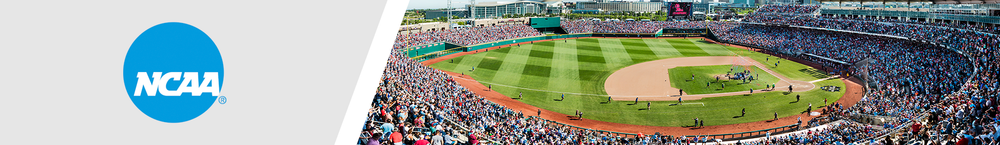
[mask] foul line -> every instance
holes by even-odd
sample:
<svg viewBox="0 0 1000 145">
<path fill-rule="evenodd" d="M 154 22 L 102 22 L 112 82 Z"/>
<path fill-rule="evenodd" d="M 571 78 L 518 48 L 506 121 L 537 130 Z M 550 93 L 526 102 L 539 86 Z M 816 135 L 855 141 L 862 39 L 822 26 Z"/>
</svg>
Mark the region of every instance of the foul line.
<svg viewBox="0 0 1000 145">
<path fill-rule="evenodd" d="M 700 105 L 705 106 L 703 102 L 692 102 L 688 103 L 682 103 L 677 105 L 691 104 L 702 104 Z"/>
</svg>

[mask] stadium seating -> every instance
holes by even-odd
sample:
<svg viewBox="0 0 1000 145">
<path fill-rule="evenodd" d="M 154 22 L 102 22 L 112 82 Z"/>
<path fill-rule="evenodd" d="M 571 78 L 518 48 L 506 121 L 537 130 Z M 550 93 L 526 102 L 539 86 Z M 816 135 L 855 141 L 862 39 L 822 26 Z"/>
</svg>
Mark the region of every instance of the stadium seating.
<svg viewBox="0 0 1000 145">
<path fill-rule="evenodd" d="M 646 21 L 622 21 L 618 22 L 596 21 L 562 21 L 560 25 L 570 33 L 654 33 L 665 28 L 707 28 L 706 22 L 699 21 L 683 22 Z"/>
<path fill-rule="evenodd" d="M 889 22 L 894 23 L 905 23 L 922 25 L 935 26 L 948 27 L 962 29 L 972 30 L 996 34 L 1000 34 L 1000 27 L 991 27 L 983 25 L 975 25 L 956 23 L 947 23 L 942 21 L 934 22 L 930 22 L 914 20 L 906 20 L 885 18 L 871 17 L 848 17 L 826 16 L 819 16 L 820 18 L 833 19 L 845 19 L 863 21 Z"/>
<path fill-rule="evenodd" d="M 843 116 L 850 116 L 854 114 L 863 114 L 892 117 L 900 121 L 883 124 L 881 130 L 902 129 L 903 135 L 891 134 L 897 137 L 876 138 L 874 135 L 863 138 L 850 138 L 836 137 L 856 132 L 839 133 L 803 134 L 798 137 L 773 139 L 757 142 L 786 143 L 790 142 L 805 143 L 813 143 L 845 140 L 849 142 L 888 142 L 911 143 L 916 142 L 945 144 L 950 143 L 995 144 L 998 139 L 996 135 L 997 101 L 996 90 L 998 86 L 996 57 L 998 48 L 998 37 L 988 32 L 980 32 L 984 29 L 958 29 L 953 26 L 943 27 L 939 24 L 927 23 L 902 22 L 878 19 L 859 19 L 828 17 L 805 17 L 762 15 L 752 15 L 745 20 L 753 22 L 845 30 L 905 37 L 918 41 L 924 41 L 942 45 L 966 54 L 957 55 L 944 49 L 920 50 L 909 47 L 882 47 L 875 52 L 895 51 L 887 55 L 881 54 L 869 57 L 881 60 L 880 64 L 866 66 L 856 70 L 868 70 L 874 80 L 879 81 L 878 88 L 869 92 L 870 96 L 860 102 L 853 107 L 834 113 Z M 923 129 L 919 128 L 922 122 L 931 123 L 929 128 Z M 940 67 L 954 65 L 966 69 L 957 69 L 953 67 Z M 920 55 L 926 56 L 933 55 L 938 57 L 924 58 Z M 736 29 L 742 26 L 728 26 Z M 913 61 L 923 61 L 914 65 Z M 867 52 L 872 49 L 861 49 Z M 839 54 L 826 54 L 835 56 Z"/>
<path fill-rule="evenodd" d="M 542 35 L 541 33 L 526 25 L 513 24 L 511 25 L 487 26 L 478 27 L 458 28 L 435 31 L 423 32 L 407 34 L 398 34 L 394 44 L 393 49 L 399 49 L 440 42 L 449 42 L 462 45 L 467 45 L 478 44 L 502 40 L 527 37 Z"/>
</svg>

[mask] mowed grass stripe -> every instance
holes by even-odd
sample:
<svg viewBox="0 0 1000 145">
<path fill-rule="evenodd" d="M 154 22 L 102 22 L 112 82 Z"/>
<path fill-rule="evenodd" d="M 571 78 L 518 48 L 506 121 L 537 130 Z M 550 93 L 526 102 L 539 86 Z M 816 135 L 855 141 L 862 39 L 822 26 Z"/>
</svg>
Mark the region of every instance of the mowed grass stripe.
<svg viewBox="0 0 1000 145">
<path fill-rule="evenodd" d="M 627 52 L 634 63 L 638 63 L 660 59 L 649 47 L 642 39 L 620 39 L 621 42 Z"/>
<path fill-rule="evenodd" d="M 646 42 L 647 45 L 658 57 L 663 58 L 682 56 L 684 54 L 682 54 L 675 49 L 670 43 L 666 42 L 666 40 L 662 39 L 641 39 Z"/>
<path fill-rule="evenodd" d="M 601 51 L 599 42 L 593 38 L 588 39 L 577 39 L 576 44 L 577 59 L 579 63 L 579 67 L 581 70 L 599 70 L 601 71 L 606 70 L 605 60 L 603 52 Z M 585 77 L 582 77 L 584 80 L 589 79 Z M 585 76 L 582 73 L 581 76 Z"/>
<path fill-rule="evenodd" d="M 478 81 L 493 81 L 492 79 L 501 65 L 502 67 L 503 61 L 508 53 L 512 48 L 504 48 L 502 49 L 494 50 L 492 51 L 482 52 L 479 54 L 484 54 L 473 72 L 474 75 L 479 76 L 479 78 L 485 78 Z"/>
<path fill-rule="evenodd" d="M 667 39 L 667 43 L 668 41 L 672 46 L 676 48 L 676 50 L 682 54 L 687 57 L 700 56 L 710 56 L 709 54 L 696 45 L 691 42 L 691 41 L 684 39 Z"/>
<path fill-rule="evenodd" d="M 549 90 L 564 92 L 573 92 L 580 93 L 580 84 L 579 67 L 577 59 L 577 52 L 575 44 L 575 41 L 565 41 L 567 42 L 556 43 L 554 49 L 555 54 L 552 60 L 552 69 L 549 78 Z"/>
<path fill-rule="evenodd" d="M 430 65 L 431 67 L 438 68 L 443 68 L 449 70 L 454 70 L 455 67 L 462 62 L 462 60 L 466 58 L 467 57 L 456 57 L 451 59 L 442 61 L 441 63 L 435 63 Z"/>
<path fill-rule="evenodd" d="M 702 39 L 687 39 L 707 53 L 713 55 L 728 55 L 733 54 L 729 50 L 720 45 L 714 44 L 711 43 Z"/>
<path fill-rule="evenodd" d="M 483 58 L 487 54 L 481 53 L 477 54 L 475 54 L 463 56 L 460 61 L 457 61 L 457 65 L 453 67 L 453 71 L 457 73 L 462 73 L 471 74 L 471 70 L 479 65 Z M 456 58 L 454 59 L 458 59 L 460 58 Z"/>
<path fill-rule="evenodd" d="M 598 39 L 604 56 L 607 68 L 612 70 L 624 67 L 628 65 L 634 64 L 630 56 L 624 47 L 619 39 Z"/>
<path fill-rule="evenodd" d="M 529 57 L 528 55 L 532 52 L 532 45 L 525 45 L 527 46 L 508 48 L 509 52 L 503 60 L 505 62 L 497 70 L 496 74 L 493 79 L 492 79 L 494 83 L 505 84 L 516 84 L 520 81 L 520 77 L 524 68 L 526 62 Z"/>
<path fill-rule="evenodd" d="M 606 62 L 601 48 L 599 42 L 595 39 L 578 39 L 576 45 L 577 53 L 577 57 L 579 61 L 589 63 L 598 63 L 602 64 Z"/>
<path fill-rule="evenodd" d="M 517 93 L 524 92 L 525 96 L 531 96 L 520 101 L 552 101 L 550 92 L 521 89 L 526 88 L 551 91 L 546 89 L 549 85 L 549 79 L 552 70 L 551 66 L 552 62 L 551 55 L 547 58 L 542 55 L 532 55 L 535 56 L 542 56 L 540 57 L 529 57 L 525 66 L 522 72 L 523 75 L 517 76 L 505 76 L 508 78 L 513 79 L 513 77 L 519 77 L 519 82 L 515 85 L 520 87 Z M 554 42 L 548 41 L 550 42 L 539 42 L 532 45 L 532 53 L 539 52 L 549 52 L 554 55 L 552 52 L 554 49 Z M 515 92 L 511 92 L 509 96 L 516 97 L 517 95 Z M 505 79 L 505 77 L 499 77 L 498 75 L 497 79 Z"/>
</svg>

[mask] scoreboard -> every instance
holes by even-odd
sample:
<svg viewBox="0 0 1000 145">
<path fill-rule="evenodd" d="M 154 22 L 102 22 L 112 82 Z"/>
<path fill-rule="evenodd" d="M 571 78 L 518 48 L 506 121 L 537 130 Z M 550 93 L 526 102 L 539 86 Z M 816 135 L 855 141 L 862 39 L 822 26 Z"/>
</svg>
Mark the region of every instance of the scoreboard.
<svg viewBox="0 0 1000 145">
<path fill-rule="evenodd" d="M 672 2 L 670 3 L 669 4 L 669 10 L 668 12 L 669 16 L 688 16 L 692 14 L 691 9 L 692 11 L 692 3 L 690 2 Z"/>
</svg>

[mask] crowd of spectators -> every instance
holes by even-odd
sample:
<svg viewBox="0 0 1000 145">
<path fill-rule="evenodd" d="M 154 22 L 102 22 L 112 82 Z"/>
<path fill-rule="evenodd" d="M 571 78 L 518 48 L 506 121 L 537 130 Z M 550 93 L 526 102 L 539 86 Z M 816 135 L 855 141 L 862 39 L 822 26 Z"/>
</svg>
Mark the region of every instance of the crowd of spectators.
<svg viewBox="0 0 1000 145">
<path fill-rule="evenodd" d="M 801 26 L 835 29 L 889 35 L 898 36 L 941 44 L 964 52 L 978 61 L 986 60 L 996 55 L 992 52 L 1000 49 L 1000 38 L 996 34 L 946 27 L 905 23 L 899 23 L 868 21 L 849 19 L 842 19 L 799 17 L 787 17 L 759 15 L 755 15 L 745 20 L 750 22 L 769 23 L 783 24 Z"/>
<path fill-rule="evenodd" d="M 910 127 L 902 131 L 894 133 L 879 142 L 883 144 L 901 144 L 917 142 L 931 144 L 996 144 L 1000 136 L 997 132 L 998 111 L 997 100 L 998 74 L 1000 67 L 995 63 L 1000 40 L 993 33 L 995 28 L 987 29 L 941 23 L 932 23 L 886 19 L 860 18 L 848 18 L 824 16 L 819 18 L 758 15 L 752 15 L 746 20 L 753 22 L 825 28 L 898 36 L 910 38 L 914 41 L 923 41 L 930 42 L 957 50 L 966 55 L 961 56 L 944 49 L 911 50 L 913 53 L 891 53 L 887 55 L 880 54 L 870 58 L 881 59 L 882 65 L 868 65 L 857 70 L 867 70 L 878 83 L 869 96 L 850 109 L 843 110 L 842 114 L 861 114 L 892 117 L 901 120 L 883 126 L 889 128 Z M 928 55 L 939 55 L 937 59 L 932 58 L 916 65 L 908 60 L 919 59 Z M 932 64 L 959 65 L 960 71 L 948 71 L 956 68 L 941 68 Z M 911 120 L 922 114 L 931 114 L 926 120 Z M 912 79 L 914 75 L 927 75 L 926 79 Z M 965 57 L 971 61 L 953 59 L 956 57 Z M 935 72 L 945 72 L 938 75 L 928 75 Z M 902 122 L 914 121 L 905 126 Z M 968 83 L 964 78 L 970 78 Z M 728 26 L 732 28 L 741 26 Z"/>
<path fill-rule="evenodd" d="M 758 145 L 769 144 L 846 144 L 872 138 L 890 132 L 887 130 L 860 123 L 849 121 L 843 121 L 829 124 L 825 127 L 812 129 L 799 133 L 795 133 L 773 137 L 767 136 L 759 140 L 747 142 L 740 142 L 736 144 Z"/>
<path fill-rule="evenodd" d="M 912 41 L 888 38 L 877 36 L 826 31 L 771 26 L 747 25 L 736 26 L 730 29 L 717 31 L 718 38 L 725 41 L 753 45 L 791 54 L 800 53 L 808 53 L 838 60 L 853 64 L 864 59 L 872 59 L 873 63 L 855 69 L 869 74 L 874 83 L 889 90 L 902 89 L 908 89 L 907 92 L 913 92 L 925 94 L 947 94 L 958 90 L 971 74 L 971 64 L 968 59 L 953 51 L 943 48 Z"/>
<path fill-rule="evenodd" d="M 406 34 L 397 34 L 393 49 L 399 49 L 440 42 L 449 42 L 462 45 L 467 45 L 478 44 L 509 39 L 528 37 L 542 35 L 540 32 L 526 25 L 516 24 L 509 24 L 511 25 L 488 26 L 457 28 L 434 31 L 422 32 Z"/>
<path fill-rule="evenodd" d="M 620 21 L 616 22 L 602 21 L 592 21 L 582 20 L 580 21 L 562 21 L 561 26 L 570 33 L 654 33 L 665 28 L 707 28 L 707 23 L 703 21 Z"/>
<path fill-rule="evenodd" d="M 976 25 L 956 23 L 949 23 L 942 21 L 933 22 L 916 20 L 902 19 L 881 18 L 877 17 L 846 17 L 826 15 L 822 15 L 818 18 L 835 19 L 846 19 L 862 21 L 888 22 L 895 23 L 903 23 L 933 26 L 949 27 L 954 28 L 973 30 L 978 31 L 996 34 L 1000 34 L 1000 27 L 992 27 L 984 25 Z"/>
</svg>

